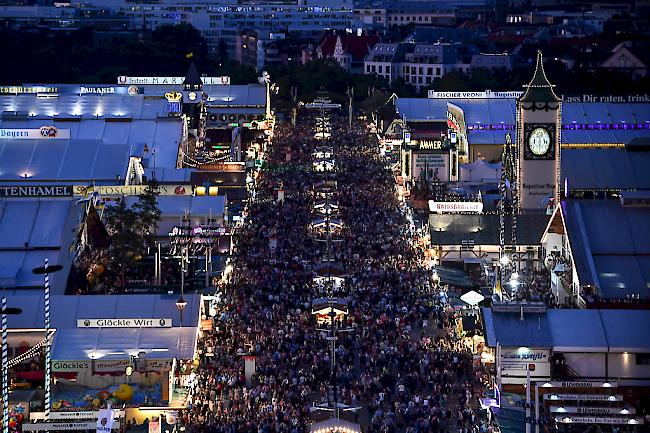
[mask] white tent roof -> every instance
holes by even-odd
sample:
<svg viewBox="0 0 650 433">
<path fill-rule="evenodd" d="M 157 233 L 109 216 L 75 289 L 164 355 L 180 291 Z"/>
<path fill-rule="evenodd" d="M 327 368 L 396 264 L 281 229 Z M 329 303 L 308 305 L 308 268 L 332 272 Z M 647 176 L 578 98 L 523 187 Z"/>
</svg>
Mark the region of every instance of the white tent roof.
<svg viewBox="0 0 650 433">
<path fill-rule="evenodd" d="M 105 360 L 124 359 L 142 352 L 147 352 L 147 358 L 169 359 L 173 358 L 184 359 L 192 359 L 196 350 L 198 327 L 173 327 L 171 328 L 100 328 L 84 329 L 80 328 L 59 330 L 55 335 L 52 354 L 53 360 L 74 360 L 97 359 Z"/>
</svg>

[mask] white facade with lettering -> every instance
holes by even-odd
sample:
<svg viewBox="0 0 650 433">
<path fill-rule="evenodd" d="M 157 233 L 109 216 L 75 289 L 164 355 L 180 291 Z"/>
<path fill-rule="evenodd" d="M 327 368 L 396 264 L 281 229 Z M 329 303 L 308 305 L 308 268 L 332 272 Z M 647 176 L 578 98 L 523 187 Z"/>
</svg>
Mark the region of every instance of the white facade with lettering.
<svg viewBox="0 0 650 433">
<path fill-rule="evenodd" d="M 138 318 L 114 319 L 77 319 L 77 327 L 80 328 L 167 328 L 172 326 L 172 318 L 158 318 L 148 319 Z"/>
</svg>

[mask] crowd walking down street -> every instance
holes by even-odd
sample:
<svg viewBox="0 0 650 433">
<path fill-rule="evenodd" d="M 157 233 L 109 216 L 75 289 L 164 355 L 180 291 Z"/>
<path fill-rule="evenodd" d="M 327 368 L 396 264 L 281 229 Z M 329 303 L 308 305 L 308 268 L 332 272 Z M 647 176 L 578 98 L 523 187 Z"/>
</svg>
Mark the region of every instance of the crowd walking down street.
<svg viewBox="0 0 650 433">
<path fill-rule="evenodd" d="M 339 403 L 360 409 L 342 413 L 342 417 L 360 424 L 364 433 L 485 432 L 494 430 L 477 410 L 478 397 L 482 396 L 487 375 L 473 363 L 473 355 L 457 336 L 455 311 L 447 303 L 447 297 L 424 265 L 422 252 L 413 246 L 406 206 L 397 198 L 394 177 L 380 153 L 378 140 L 361 121 L 351 127 L 336 116 L 328 117 L 329 139 L 315 136 L 318 113 L 302 112 L 295 125 L 280 124 L 267 150 L 266 166 L 257 178 L 255 198 L 247 203 L 244 223 L 237 235 L 231 269 L 219 291 L 212 331 L 204 331 L 198 346 L 202 354 L 183 421 L 189 431 L 200 433 L 303 433 L 325 415 L 313 407 L 332 403 L 331 349 L 312 314 L 312 301 L 325 295 L 323 286 L 314 283 L 318 266 L 323 266 L 324 246 L 313 232 L 314 205 L 320 198 L 313 185 L 335 185 L 336 214 L 341 226 L 327 253 L 332 263 L 336 263 L 343 283 L 329 293 L 345 300 L 349 313 L 345 324 L 352 331 L 339 334 L 335 347 L 337 395 Z M 323 145 L 331 148 L 334 167 L 319 173 L 314 167 L 314 152 Z M 248 383 L 244 374 L 244 354 L 256 356 L 256 372 Z"/>
</svg>

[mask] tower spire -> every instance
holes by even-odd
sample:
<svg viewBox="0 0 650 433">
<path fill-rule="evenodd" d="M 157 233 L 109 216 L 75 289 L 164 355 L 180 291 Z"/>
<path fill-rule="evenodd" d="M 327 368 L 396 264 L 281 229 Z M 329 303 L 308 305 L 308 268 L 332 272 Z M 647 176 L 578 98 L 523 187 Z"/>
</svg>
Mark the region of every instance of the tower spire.
<svg viewBox="0 0 650 433">
<path fill-rule="evenodd" d="M 529 84 L 525 85 L 526 91 L 519 101 L 524 102 L 558 102 L 562 100 L 555 93 L 553 89 L 554 85 L 550 83 L 545 73 L 543 62 L 543 58 L 541 50 L 537 52 L 535 72 Z"/>
</svg>

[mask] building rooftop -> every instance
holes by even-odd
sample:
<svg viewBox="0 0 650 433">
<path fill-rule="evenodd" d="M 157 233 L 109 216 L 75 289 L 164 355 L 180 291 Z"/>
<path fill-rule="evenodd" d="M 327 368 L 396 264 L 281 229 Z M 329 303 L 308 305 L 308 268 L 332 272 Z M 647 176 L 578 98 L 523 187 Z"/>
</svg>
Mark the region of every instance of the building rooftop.
<svg viewBox="0 0 650 433">
<path fill-rule="evenodd" d="M 646 310 L 551 309 L 541 313 L 524 313 L 522 321 L 520 313 L 504 312 L 497 312 L 490 308 L 482 308 L 488 345 L 495 348 L 497 343 L 505 347 L 552 348 L 556 351 L 563 352 L 619 352 L 650 353 L 650 338 L 647 333 L 650 323 L 650 311 Z"/>
<path fill-rule="evenodd" d="M 650 223 L 650 208 L 634 207 L 625 207 L 616 201 L 565 200 L 561 204 L 561 214 L 566 228 L 575 268 L 581 285 L 592 285 L 598 288 L 600 296 L 607 299 L 620 299 L 630 295 L 638 295 L 644 299 L 650 297 Z"/>
<path fill-rule="evenodd" d="M 472 240 L 477 245 L 499 245 L 499 214 L 434 214 L 429 215 L 429 222 L 431 241 L 431 245 L 461 245 L 462 241 Z M 544 213 L 518 214 L 517 221 L 517 245 L 538 245 L 541 239 L 550 217 Z M 510 220 L 506 218 L 506 234 L 511 232 Z"/>
</svg>

